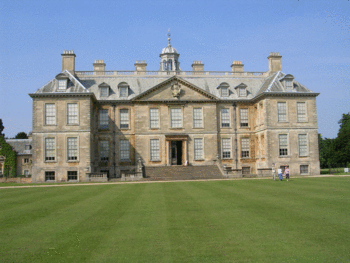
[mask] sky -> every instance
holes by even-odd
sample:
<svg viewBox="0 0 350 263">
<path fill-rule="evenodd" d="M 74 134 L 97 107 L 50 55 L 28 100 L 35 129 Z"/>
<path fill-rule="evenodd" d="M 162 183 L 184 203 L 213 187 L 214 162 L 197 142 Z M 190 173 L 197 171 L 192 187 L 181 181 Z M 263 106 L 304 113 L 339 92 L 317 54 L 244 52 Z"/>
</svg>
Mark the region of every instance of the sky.
<svg viewBox="0 0 350 263">
<path fill-rule="evenodd" d="M 202 60 L 206 71 L 231 71 L 230 66 L 235 59 L 243 62 L 245 71 L 268 71 L 268 56 L 270 52 L 279 52 L 282 56 L 282 71 L 287 74 L 292 74 L 296 80 L 315 92 L 320 93 L 317 99 L 317 108 L 319 132 L 323 137 L 336 138 L 339 127 L 338 122 L 344 113 L 350 113 L 350 0 L 274 0 L 238 1 L 230 0 L 170 1 L 148 0 L 110 1 L 60 1 L 38 0 L 26 1 L 0 0 L 0 116 L 5 127 L 4 133 L 8 137 L 13 137 L 19 132 L 23 131 L 27 132 L 32 130 L 32 101 L 28 94 L 33 93 L 54 78 L 61 70 L 61 55 L 64 50 L 74 50 L 76 57 L 76 70 L 85 71 L 93 70 L 93 61 L 102 59 L 106 62 L 106 70 L 134 70 L 135 60 L 146 60 L 148 70 L 159 70 L 159 53 L 167 44 L 167 33 L 170 28 L 172 45 L 180 54 L 181 70 L 191 70 L 191 63 L 196 60 Z"/>
</svg>

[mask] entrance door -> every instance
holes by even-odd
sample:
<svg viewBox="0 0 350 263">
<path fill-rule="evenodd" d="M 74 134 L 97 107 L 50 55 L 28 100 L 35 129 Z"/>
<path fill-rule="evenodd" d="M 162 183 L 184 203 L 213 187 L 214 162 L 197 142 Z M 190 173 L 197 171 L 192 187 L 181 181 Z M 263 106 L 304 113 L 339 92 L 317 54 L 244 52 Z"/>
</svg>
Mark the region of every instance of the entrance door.
<svg viewBox="0 0 350 263">
<path fill-rule="evenodd" d="M 171 154 L 170 152 L 171 160 L 171 165 L 182 165 L 182 141 L 171 141 Z"/>
</svg>

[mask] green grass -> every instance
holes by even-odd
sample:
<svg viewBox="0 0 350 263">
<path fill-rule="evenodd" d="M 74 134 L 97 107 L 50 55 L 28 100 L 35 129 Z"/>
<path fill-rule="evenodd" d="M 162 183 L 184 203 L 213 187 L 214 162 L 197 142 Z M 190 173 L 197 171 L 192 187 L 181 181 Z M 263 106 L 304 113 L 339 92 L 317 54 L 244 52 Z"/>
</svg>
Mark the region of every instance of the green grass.
<svg viewBox="0 0 350 263">
<path fill-rule="evenodd" d="M 350 177 L 338 177 L 336 178 L 299 178 L 288 181 L 256 180 L 130 184 L 40 188 L 0 189 L 0 262 L 7 262 L 350 262 Z"/>
</svg>

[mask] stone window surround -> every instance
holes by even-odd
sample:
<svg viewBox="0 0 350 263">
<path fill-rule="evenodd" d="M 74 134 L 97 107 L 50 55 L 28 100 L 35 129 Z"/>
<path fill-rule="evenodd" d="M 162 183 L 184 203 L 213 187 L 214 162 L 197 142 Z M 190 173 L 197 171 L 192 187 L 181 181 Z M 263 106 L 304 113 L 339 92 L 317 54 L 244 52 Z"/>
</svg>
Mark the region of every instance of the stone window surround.
<svg viewBox="0 0 350 263">
<path fill-rule="evenodd" d="M 191 128 L 196 129 L 203 129 L 204 127 L 204 112 L 203 107 L 194 107 L 192 108 L 193 118 L 193 125 L 192 125 L 193 127 Z M 201 120 L 202 124 L 198 127 L 195 127 L 195 112 L 194 114 L 195 109 L 200 109 L 201 111 Z"/>
<path fill-rule="evenodd" d="M 129 87 L 128 83 L 124 82 L 122 82 L 118 84 L 119 96 L 119 98 L 128 98 L 129 96 L 129 91 L 130 85 Z M 126 96 L 121 96 L 123 95 L 122 90 L 125 89 L 126 87 Z"/>
<path fill-rule="evenodd" d="M 152 162 L 160 162 L 161 160 L 161 142 L 159 137 L 150 137 L 149 140 L 149 161 Z M 158 156 L 159 158 L 152 159 L 152 142 L 153 140 L 157 140 L 158 142 Z"/>
<path fill-rule="evenodd" d="M 249 108 L 243 107 L 245 108 L 239 108 L 239 114 L 240 120 L 239 127 L 242 129 L 248 129 L 250 128 L 249 123 Z M 242 120 L 242 115 L 245 115 L 246 113 L 246 118 L 243 118 L 247 121 L 243 123 Z M 246 110 L 247 111 L 243 113 L 245 114 L 242 114 L 242 110 Z M 242 126 L 242 124 L 246 124 L 244 123 L 248 124 L 246 126 Z"/>
<path fill-rule="evenodd" d="M 288 123 L 289 121 L 288 106 L 288 102 L 286 101 L 277 101 L 277 122 L 280 123 Z M 283 114 L 280 114 L 279 105 L 282 105 L 283 102 L 285 105 L 285 119 L 287 120 L 280 120 L 280 117 L 279 116 Z"/>
<path fill-rule="evenodd" d="M 222 108 L 220 110 L 220 128 L 222 129 L 226 129 L 231 128 L 231 113 L 230 108 L 226 107 Z M 228 122 L 229 126 L 225 127 L 223 127 L 222 118 L 222 110 L 228 110 Z"/>
<path fill-rule="evenodd" d="M 53 101 L 47 101 L 49 102 L 44 102 L 43 119 L 44 120 L 43 123 L 44 126 L 56 126 L 57 124 L 57 106 L 55 102 Z M 47 106 L 45 105 L 51 105 L 53 104 L 54 106 L 55 113 L 54 116 L 54 123 L 50 124 L 47 124 L 47 121 L 48 123 L 46 116 L 47 118 Z"/>
<path fill-rule="evenodd" d="M 245 136 L 244 136 L 240 138 L 241 157 L 241 159 L 244 159 L 251 158 L 250 153 L 251 152 L 250 149 L 250 138 Z M 248 139 L 248 144 L 247 142 Z"/>
<path fill-rule="evenodd" d="M 130 142 L 129 138 L 124 138 L 119 140 L 119 161 L 122 162 L 129 162 L 130 160 Z M 122 152 L 125 152 L 125 155 L 127 152 L 127 158 L 122 159 Z M 128 145 L 127 146 L 124 150 L 122 147 L 123 145 L 125 146 Z M 124 142 L 127 141 L 127 144 L 121 144 L 123 143 L 121 142 Z"/>
<path fill-rule="evenodd" d="M 205 153 L 204 149 L 205 149 L 204 137 L 194 137 L 193 140 L 193 155 L 194 161 L 201 161 L 205 160 Z M 202 140 L 201 158 L 196 158 L 196 147 L 195 140 L 199 140 L 198 139 Z"/>
<path fill-rule="evenodd" d="M 71 181 L 76 182 L 74 181 L 79 181 L 79 170 L 67 170 L 67 175 L 66 181 Z M 69 176 L 75 176 L 73 175 L 69 175 L 68 173 L 70 172 L 76 172 L 77 173 L 76 177 L 77 175 L 77 179 L 69 179 Z"/>
<path fill-rule="evenodd" d="M 221 138 L 221 155 L 222 159 L 227 160 L 233 159 L 232 154 L 232 138 L 223 137 L 225 138 Z M 229 141 L 228 140 L 229 144 L 229 149 L 230 157 L 224 157 L 224 149 L 223 144 L 224 146 L 224 139 L 227 142 L 228 139 Z"/>
<path fill-rule="evenodd" d="M 56 175 L 56 169 L 50 169 L 52 168 L 45 170 L 44 171 L 44 181 L 47 182 L 55 182 L 57 178 Z M 45 179 L 48 177 L 47 176 L 54 176 L 54 180 L 49 180 Z M 53 175 L 47 175 L 47 173 L 53 173 Z"/>
<path fill-rule="evenodd" d="M 98 143 L 98 158 L 99 162 L 110 162 L 111 158 L 110 159 L 111 150 L 109 146 L 111 144 L 109 139 L 107 138 L 99 138 Z M 108 150 L 107 156 L 103 156 L 103 157 L 101 155 L 101 142 L 107 142 Z M 107 158 L 109 159 L 106 160 L 102 160 L 102 158 Z"/>
<path fill-rule="evenodd" d="M 305 175 L 310 174 L 310 165 L 307 163 L 308 164 L 304 163 L 306 164 L 300 164 L 299 169 L 301 175 Z M 305 169 L 307 166 L 307 173 L 302 172 L 302 165 Z"/>
<path fill-rule="evenodd" d="M 289 138 L 289 134 L 287 133 L 279 133 L 278 136 L 278 149 L 277 147 L 278 152 L 278 156 L 279 158 L 283 158 L 290 157 L 290 147 L 289 142 L 290 142 Z M 280 152 L 281 148 L 280 135 L 286 135 L 287 141 L 287 145 L 286 150 L 287 148 L 287 154 L 285 155 L 281 155 Z"/>
<path fill-rule="evenodd" d="M 66 161 L 70 163 L 79 162 L 80 150 L 79 152 L 80 148 L 79 145 L 80 147 L 79 140 L 80 142 L 79 135 L 74 135 L 76 134 L 70 135 L 70 134 L 65 136 L 65 145 L 66 143 L 65 147 L 66 151 L 65 150 L 66 154 Z M 68 138 L 76 138 L 77 140 L 77 160 L 68 160 Z"/>
<path fill-rule="evenodd" d="M 66 103 L 66 117 L 67 115 L 66 121 L 66 125 L 69 126 L 79 126 L 79 122 L 80 116 L 79 117 L 80 108 L 79 101 L 70 101 Z M 71 104 L 76 104 L 77 106 L 77 121 L 76 123 L 72 123 L 70 124 L 68 120 L 69 116 L 68 115 L 69 111 L 68 113 L 68 105 Z"/>
<path fill-rule="evenodd" d="M 98 110 L 98 129 L 101 130 L 109 130 L 109 128 L 110 110 L 109 108 L 105 109 L 107 108 L 102 108 Z M 102 127 L 101 122 L 101 112 L 104 111 L 102 110 L 107 111 L 107 125 L 106 124 L 102 124 L 105 125 L 106 125 L 106 129 L 105 126 Z"/>
<path fill-rule="evenodd" d="M 184 105 L 169 105 L 168 108 L 169 118 L 170 116 L 169 121 L 169 129 L 183 129 L 184 127 Z M 181 127 L 172 127 L 172 115 L 171 113 L 172 109 L 180 109 L 181 111 Z"/>
<path fill-rule="evenodd" d="M 153 107 L 149 107 L 149 128 L 152 130 L 159 130 L 161 126 L 160 113 L 160 107 L 158 106 L 151 106 Z M 152 127 L 151 122 L 152 121 L 151 118 L 151 110 L 153 109 L 157 109 L 158 111 L 158 126 L 156 127 Z"/>
<path fill-rule="evenodd" d="M 57 137 L 55 136 L 44 136 L 43 139 L 43 157 L 44 163 L 53 163 L 57 162 L 57 149 L 56 144 L 57 146 L 56 140 L 57 142 Z M 52 160 L 46 160 L 46 139 L 54 139 L 54 158 L 56 159 Z"/>
<path fill-rule="evenodd" d="M 308 137 L 309 137 L 307 133 L 301 133 L 303 134 L 298 134 L 298 156 L 302 158 L 305 157 L 309 157 L 309 142 Z M 306 154 L 305 155 L 301 155 L 300 141 L 300 137 L 301 135 L 305 135 L 306 143 L 305 148 L 306 146 L 306 152 L 305 150 Z"/>
<path fill-rule="evenodd" d="M 119 129 L 122 130 L 130 130 L 131 128 L 131 108 L 129 107 L 120 107 L 118 111 L 120 113 L 118 114 L 119 120 Z M 121 125 L 121 115 L 123 110 L 127 110 L 128 114 L 128 121 L 127 119 L 128 123 L 128 127 L 126 128 L 122 128 Z"/>
<path fill-rule="evenodd" d="M 308 114 L 307 107 L 308 109 L 307 101 L 298 101 L 296 102 L 296 106 L 297 122 L 300 123 L 304 123 L 308 122 Z M 304 108 L 305 114 L 302 114 L 305 116 L 305 120 L 303 121 L 298 119 L 302 116 L 301 115 L 298 110 L 299 108 L 298 106 L 300 102 L 301 105 L 302 103 L 304 104 Z"/>
</svg>

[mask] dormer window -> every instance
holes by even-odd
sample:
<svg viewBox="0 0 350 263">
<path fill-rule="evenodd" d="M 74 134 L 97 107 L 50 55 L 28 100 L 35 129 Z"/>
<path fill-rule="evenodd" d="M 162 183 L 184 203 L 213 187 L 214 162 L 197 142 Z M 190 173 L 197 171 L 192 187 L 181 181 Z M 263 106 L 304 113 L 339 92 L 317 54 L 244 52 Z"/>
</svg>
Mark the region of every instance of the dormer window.
<svg viewBox="0 0 350 263">
<path fill-rule="evenodd" d="M 247 95 L 247 85 L 246 85 L 243 83 L 242 83 L 236 87 L 235 88 L 237 91 L 238 97 L 246 97 Z"/>
<path fill-rule="evenodd" d="M 221 83 L 218 87 L 220 94 L 221 97 L 228 97 L 229 95 L 229 85 L 226 83 Z"/>
<path fill-rule="evenodd" d="M 294 86 L 293 82 L 294 78 L 294 76 L 290 74 L 285 75 L 282 79 L 280 79 L 281 82 L 284 86 L 287 92 L 288 91 L 293 91 Z"/>
<path fill-rule="evenodd" d="M 103 82 L 103 83 L 99 85 L 100 93 L 100 98 L 107 98 L 109 95 L 109 89 L 110 89 L 109 85 Z"/>
<path fill-rule="evenodd" d="M 67 88 L 67 80 L 61 79 L 59 80 L 58 81 L 58 90 L 66 90 Z"/>
<path fill-rule="evenodd" d="M 118 86 L 119 90 L 119 97 L 122 98 L 126 98 L 128 97 L 129 85 L 127 83 L 123 82 L 124 83 L 120 83 Z"/>
<path fill-rule="evenodd" d="M 67 90 L 68 82 L 69 78 L 63 73 L 61 73 L 56 76 L 57 82 L 56 91 L 65 91 Z"/>
</svg>

